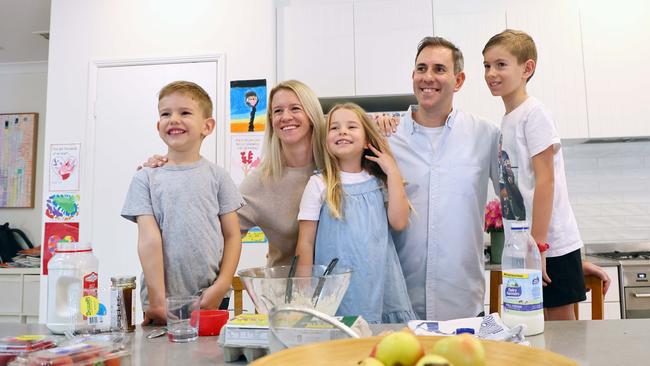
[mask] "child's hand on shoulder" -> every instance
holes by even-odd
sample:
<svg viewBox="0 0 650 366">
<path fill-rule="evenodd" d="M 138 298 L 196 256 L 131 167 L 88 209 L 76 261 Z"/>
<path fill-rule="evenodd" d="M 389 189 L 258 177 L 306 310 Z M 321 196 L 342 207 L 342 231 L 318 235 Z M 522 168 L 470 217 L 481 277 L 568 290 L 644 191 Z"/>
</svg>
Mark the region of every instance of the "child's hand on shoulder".
<svg viewBox="0 0 650 366">
<path fill-rule="evenodd" d="M 365 158 L 372 161 L 377 163 L 388 177 L 395 172 L 399 172 L 396 162 L 392 156 L 381 151 L 370 144 L 366 147 L 376 156 L 369 155 L 365 155 Z"/>
</svg>

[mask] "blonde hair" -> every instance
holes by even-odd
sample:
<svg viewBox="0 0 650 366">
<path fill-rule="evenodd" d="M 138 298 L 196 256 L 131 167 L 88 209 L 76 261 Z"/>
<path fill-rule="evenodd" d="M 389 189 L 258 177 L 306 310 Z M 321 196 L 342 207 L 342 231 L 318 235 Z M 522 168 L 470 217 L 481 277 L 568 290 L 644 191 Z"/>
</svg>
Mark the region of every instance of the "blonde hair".
<svg viewBox="0 0 650 366">
<path fill-rule="evenodd" d="M 272 124 L 272 109 L 271 104 L 276 93 L 281 90 L 287 90 L 292 91 L 296 95 L 302 106 L 309 120 L 312 130 L 311 138 L 313 158 L 317 169 L 322 169 L 323 165 L 323 144 L 321 143 L 325 138 L 326 131 L 325 118 L 319 101 L 315 94 L 308 86 L 301 82 L 296 80 L 288 80 L 279 83 L 271 89 L 269 96 L 269 105 L 267 108 L 267 123 Z M 263 156 L 260 166 L 263 177 L 276 179 L 282 176 L 286 163 L 283 152 L 283 148 L 280 140 L 271 125 L 265 129 Z"/>
<path fill-rule="evenodd" d="M 509 29 L 505 29 L 504 31 L 491 37 L 486 44 L 482 52 L 483 56 L 489 48 L 496 46 L 502 46 L 516 58 L 518 63 L 522 64 L 529 60 L 533 60 L 537 64 L 537 52 L 535 43 L 531 36 L 524 32 L 519 30 Z M 527 83 L 534 76 L 534 69 L 533 72 L 527 80 Z"/>
<path fill-rule="evenodd" d="M 326 199 L 331 215 L 335 218 L 339 219 L 343 217 L 342 207 L 343 197 L 342 183 L 340 177 L 340 169 L 337 158 L 332 154 L 324 140 L 321 142 L 326 145 L 326 152 L 324 162 L 324 169 L 322 173 L 326 187 Z M 345 109 L 354 112 L 363 127 L 366 137 L 367 143 L 373 146 L 384 153 L 392 157 L 394 157 L 386 140 L 381 134 L 376 125 L 362 108 L 356 104 L 352 103 L 336 104 L 329 112 L 327 120 L 327 132 L 329 130 L 334 112 L 340 109 Z M 361 167 L 370 174 L 380 179 L 385 187 L 387 178 L 385 173 L 377 163 L 365 158 L 365 154 L 361 156 Z M 369 148 L 366 154 L 371 154 Z"/>
<path fill-rule="evenodd" d="M 158 100 L 159 102 L 165 97 L 175 93 L 179 93 L 187 96 L 196 101 L 203 114 L 203 118 L 211 118 L 213 108 L 211 99 L 207 92 L 197 84 L 187 81 L 175 81 L 166 85 L 160 90 Z"/>
</svg>

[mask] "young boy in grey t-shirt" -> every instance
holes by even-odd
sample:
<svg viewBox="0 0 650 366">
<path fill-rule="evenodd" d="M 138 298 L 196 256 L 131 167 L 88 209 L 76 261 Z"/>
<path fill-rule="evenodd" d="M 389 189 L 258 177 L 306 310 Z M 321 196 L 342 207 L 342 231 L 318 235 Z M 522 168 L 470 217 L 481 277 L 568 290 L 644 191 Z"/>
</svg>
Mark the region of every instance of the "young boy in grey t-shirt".
<svg viewBox="0 0 650 366">
<path fill-rule="evenodd" d="M 184 81 L 175 81 L 161 88 L 158 101 L 159 119 L 157 126 L 160 136 L 168 147 L 168 163 L 157 169 L 145 168 L 136 173 L 131 183 L 121 215 L 138 224 L 138 252 L 143 271 L 143 284 L 140 289 L 144 313 L 144 324 L 164 324 L 166 320 L 165 296 L 190 295 L 202 293 L 201 308 L 217 309 L 228 292 L 241 254 L 241 243 L 238 217 L 236 211 L 243 206 L 243 201 L 233 181 L 225 170 L 201 157 L 200 149 L 203 139 L 214 131 L 216 121 L 212 118 L 212 102 L 207 93 L 198 85 Z"/>
</svg>

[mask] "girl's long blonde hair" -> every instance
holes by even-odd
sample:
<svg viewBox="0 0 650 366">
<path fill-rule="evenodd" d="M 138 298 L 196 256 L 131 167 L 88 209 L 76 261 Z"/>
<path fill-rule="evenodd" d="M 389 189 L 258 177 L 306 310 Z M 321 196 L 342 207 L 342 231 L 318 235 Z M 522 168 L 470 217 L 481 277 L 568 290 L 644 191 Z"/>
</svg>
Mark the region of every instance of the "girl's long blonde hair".
<svg viewBox="0 0 650 366">
<path fill-rule="evenodd" d="M 326 200 L 332 217 L 339 219 L 343 217 L 342 207 L 343 195 L 339 164 L 337 158 L 333 155 L 324 139 L 322 143 L 326 146 L 325 150 L 323 176 L 326 187 Z M 345 109 L 354 112 L 360 121 L 366 135 L 367 143 L 373 146 L 384 153 L 394 157 L 385 138 L 381 134 L 376 125 L 362 108 L 355 103 L 336 104 L 329 112 L 326 125 L 327 131 L 329 131 L 331 125 L 334 112 L 340 109 Z M 361 167 L 370 174 L 380 179 L 385 187 L 387 178 L 385 173 L 377 163 L 365 158 L 365 156 L 373 153 L 367 148 L 361 158 Z"/>
<path fill-rule="evenodd" d="M 267 178 L 278 179 L 283 175 L 286 162 L 283 152 L 283 148 L 280 140 L 272 127 L 272 103 L 274 95 L 281 90 L 289 90 L 296 94 L 308 118 L 312 128 L 312 133 L 311 138 L 313 158 L 315 165 L 317 169 L 323 169 L 323 144 L 321 143 L 325 138 L 326 131 L 325 122 L 325 118 L 319 101 L 315 94 L 308 86 L 301 82 L 296 80 L 288 80 L 279 83 L 271 89 L 269 96 L 269 102 L 267 108 L 267 126 L 265 130 L 263 153 L 263 157 L 260 166 L 263 178 Z"/>
</svg>

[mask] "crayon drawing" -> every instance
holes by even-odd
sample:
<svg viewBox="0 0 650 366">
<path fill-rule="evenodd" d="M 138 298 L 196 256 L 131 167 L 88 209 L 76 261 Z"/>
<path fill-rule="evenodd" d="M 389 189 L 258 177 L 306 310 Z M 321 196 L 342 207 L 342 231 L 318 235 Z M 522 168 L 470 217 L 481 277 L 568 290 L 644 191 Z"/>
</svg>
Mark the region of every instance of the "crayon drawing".
<svg viewBox="0 0 650 366">
<path fill-rule="evenodd" d="M 79 191 L 79 170 L 80 144 L 52 144 L 50 148 L 50 154 L 49 165 L 50 171 L 49 177 L 50 191 Z"/>
<path fill-rule="evenodd" d="M 48 275 L 47 264 L 54 253 L 57 243 L 62 242 L 77 242 L 79 239 L 79 223 L 59 223 L 49 222 L 45 224 L 45 231 L 43 244 L 42 261 L 43 274 Z"/>
<path fill-rule="evenodd" d="M 46 206 L 45 217 L 51 221 L 70 221 L 79 217 L 79 202 L 80 198 L 79 194 L 51 194 L 46 201 Z"/>
</svg>

